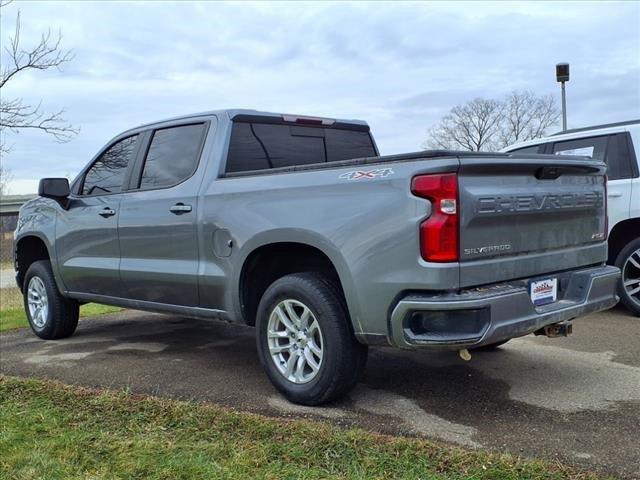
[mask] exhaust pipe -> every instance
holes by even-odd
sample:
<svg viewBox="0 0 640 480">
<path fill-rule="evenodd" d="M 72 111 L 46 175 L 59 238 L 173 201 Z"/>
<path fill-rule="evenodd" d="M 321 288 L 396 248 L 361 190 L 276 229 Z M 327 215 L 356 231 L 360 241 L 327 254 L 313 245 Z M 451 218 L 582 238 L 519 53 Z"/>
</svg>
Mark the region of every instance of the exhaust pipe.
<svg viewBox="0 0 640 480">
<path fill-rule="evenodd" d="M 534 335 L 538 336 L 542 335 L 546 336 L 550 338 L 562 337 L 566 337 L 572 333 L 572 321 L 564 321 L 558 323 L 552 324 L 544 327 L 534 332 Z"/>
</svg>

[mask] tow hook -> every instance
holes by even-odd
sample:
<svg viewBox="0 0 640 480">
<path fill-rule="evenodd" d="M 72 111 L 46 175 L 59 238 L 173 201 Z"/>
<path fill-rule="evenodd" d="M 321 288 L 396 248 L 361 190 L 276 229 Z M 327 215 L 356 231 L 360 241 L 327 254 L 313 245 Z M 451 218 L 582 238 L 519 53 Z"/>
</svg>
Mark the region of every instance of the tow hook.
<svg viewBox="0 0 640 480">
<path fill-rule="evenodd" d="M 534 332 L 536 336 L 542 335 L 546 336 L 550 338 L 561 337 L 566 337 L 572 333 L 572 322 L 568 321 L 564 321 L 558 323 L 552 324 L 544 327 Z"/>
</svg>

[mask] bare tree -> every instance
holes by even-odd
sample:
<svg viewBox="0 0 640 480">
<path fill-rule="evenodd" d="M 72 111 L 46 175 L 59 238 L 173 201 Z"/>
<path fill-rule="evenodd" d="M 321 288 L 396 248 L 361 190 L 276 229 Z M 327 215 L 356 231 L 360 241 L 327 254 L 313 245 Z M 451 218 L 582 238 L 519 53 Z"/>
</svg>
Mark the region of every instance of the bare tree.
<svg viewBox="0 0 640 480">
<path fill-rule="evenodd" d="M 0 197 L 5 196 L 8 192 L 8 184 L 12 178 L 11 172 L 0 164 Z"/>
<path fill-rule="evenodd" d="M 489 150 L 495 148 L 495 139 L 500 130 L 500 124 L 502 117 L 503 103 L 494 100 L 477 98 L 465 104 L 456 106 L 443 118 L 440 123 L 431 129 L 428 134 L 428 139 L 424 146 L 426 148 L 440 149 L 469 150 L 474 151 Z"/>
<path fill-rule="evenodd" d="M 558 123 L 560 112 L 553 95 L 537 96 L 531 91 L 513 91 L 504 101 L 504 115 L 499 136 L 500 147 L 505 147 L 512 144 L 545 136 L 549 128 Z"/>
<path fill-rule="evenodd" d="M 520 141 L 524 141 L 544 136 L 549 128 L 557 123 L 560 113 L 553 96 L 536 96 L 532 91 L 514 91 L 502 100 L 495 100 L 478 98 L 463 105 L 456 106 L 435 126 L 428 131 L 427 141 L 423 144 L 423 148 L 448 149 L 459 149 L 475 151 L 496 150 Z"/>
<path fill-rule="evenodd" d="M 19 78 L 24 72 L 36 70 L 60 69 L 61 65 L 73 59 L 72 53 L 61 49 L 62 34 L 52 35 L 50 30 L 42 34 L 39 41 L 34 45 L 25 48 L 21 42 L 21 18 L 18 10 L 13 35 L 9 36 L 3 52 L 2 67 L 0 74 L 0 156 L 5 157 L 10 150 L 10 146 L 6 142 L 6 132 L 17 133 L 23 130 L 31 129 L 40 131 L 53 136 L 57 142 L 67 142 L 80 131 L 68 123 L 63 116 L 64 110 L 45 112 L 42 108 L 42 102 L 32 103 L 27 102 L 20 98 L 7 99 L 6 89 L 7 85 Z M 3 11 L 10 2 L 0 2 L 0 7 Z M 5 175 L 7 170 L 5 165 L 3 169 Z"/>
</svg>

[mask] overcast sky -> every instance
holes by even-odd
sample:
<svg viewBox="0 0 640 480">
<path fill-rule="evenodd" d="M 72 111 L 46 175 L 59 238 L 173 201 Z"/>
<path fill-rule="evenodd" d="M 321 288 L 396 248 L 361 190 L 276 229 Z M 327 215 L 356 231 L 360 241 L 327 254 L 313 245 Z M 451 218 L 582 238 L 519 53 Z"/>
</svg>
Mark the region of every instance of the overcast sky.
<svg viewBox="0 0 640 480">
<path fill-rule="evenodd" d="M 428 129 L 453 106 L 478 97 L 500 97 L 514 89 L 531 89 L 538 93 L 559 95 L 553 65 L 564 60 L 571 63 L 571 80 L 568 86 L 568 121 L 570 127 L 640 118 L 640 2 L 600 3 L 453 3 L 242 3 L 96 2 L 16 2 L 2 9 L 2 46 L 11 32 L 17 11 L 21 10 L 24 46 L 33 44 L 47 28 L 62 30 L 64 48 L 72 49 L 76 57 L 60 71 L 26 72 L 2 90 L 3 100 L 19 96 L 32 103 L 42 99 L 45 110 L 66 109 L 66 119 L 82 130 L 69 144 L 56 144 L 51 137 L 31 132 L 6 136 L 13 149 L 1 162 L 13 172 L 12 194 L 33 192 L 41 176 L 73 176 L 114 134 L 139 124 L 181 114 L 233 107 L 347 118 L 360 118 L 369 122 L 383 154 L 418 150 Z"/>
</svg>

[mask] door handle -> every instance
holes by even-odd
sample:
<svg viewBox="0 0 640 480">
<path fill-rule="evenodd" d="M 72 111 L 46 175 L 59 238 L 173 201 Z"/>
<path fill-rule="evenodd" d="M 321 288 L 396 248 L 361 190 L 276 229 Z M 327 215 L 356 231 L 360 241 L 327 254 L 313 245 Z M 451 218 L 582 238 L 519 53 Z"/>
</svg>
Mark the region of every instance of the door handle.
<svg viewBox="0 0 640 480">
<path fill-rule="evenodd" d="M 180 202 L 170 207 L 170 211 L 175 214 L 178 215 L 185 213 L 191 212 L 192 210 L 192 206 L 190 205 L 186 205 Z"/>
<path fill-rule="evenodd" d="M 99 215 L 105 218 L 116 215 L 116 211 L 107 207 L 104 208 L 104 209 L 99 212 Z"/>
<path fill-rule="evenodd" d="M 620 192 L 608 192 L 608 195 L 606 195 L 610 198 L 615 198 L 622 197 L 622 193 Z"/>
</svg>

